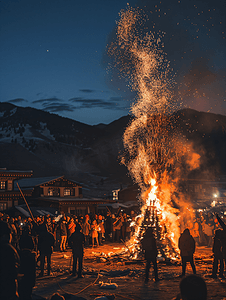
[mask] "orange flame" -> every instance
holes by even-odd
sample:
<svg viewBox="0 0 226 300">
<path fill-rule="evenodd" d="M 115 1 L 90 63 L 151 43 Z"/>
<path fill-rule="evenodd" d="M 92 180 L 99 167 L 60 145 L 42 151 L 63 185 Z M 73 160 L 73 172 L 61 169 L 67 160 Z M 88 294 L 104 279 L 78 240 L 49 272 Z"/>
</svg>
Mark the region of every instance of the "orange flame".
<svg viewBox="0 0 226 300">
<path fill-rule="evenodd" d="M 179 196 L 178 189 L 179 179 L 183 171 L 182 165 L 186 162 L 189 170 L 198 167 L 199 163 L 199 156 L 193 152 L 192 148 L 183 137 L 183 136 L 175 131 L 174 118 L 169 114 L 173 107 L 173 98 L 171 94 L 171 86 L 172 80 L 170 76 L 170 70 L 169 63 L 166 59 L 162 47 L 160 34 L 156 39 L 154 33 L 148 33 L 144 34 L 138 30 L 137 24 L 141 25 L 141 21 L 142 12 L 129 7 L 126 11 L 121 11 L 121 17 L 117 24 L 117 42 L 110 45 L 108 54 L 116 57 L 115 64 L 124 76 L 129 82 L 131 89 L 137 91 L 137 100 L 132 106 L 131 111 L 134 117 L 133 121 L 126 129 L 124 135 L 124 142 L 125 152 L 122 158 L 122 163 L 126 165 L 132 178 L 139 184 L 141 191 L 140 197 L 141 207 L 141 212 L 136 221 L 136 226 L 134 234 L 127 245 L 131 253 L 135 253 L 139 246 L 141 234 L 141 227 L 145 220 L 147 213 L 149 214 L 149 220 L 155 228 L 158 226 L 158 238 L 164 246 L 165 254 L 171 257 L 176 257 L 177 253 L 177 242 L 180 234 L 179 213 L 178 209 L 174 208 L 172 204 L 172 199 L 176 192 Z M 182 198 L 178 199 L 182 202 Z"/>
</svg>

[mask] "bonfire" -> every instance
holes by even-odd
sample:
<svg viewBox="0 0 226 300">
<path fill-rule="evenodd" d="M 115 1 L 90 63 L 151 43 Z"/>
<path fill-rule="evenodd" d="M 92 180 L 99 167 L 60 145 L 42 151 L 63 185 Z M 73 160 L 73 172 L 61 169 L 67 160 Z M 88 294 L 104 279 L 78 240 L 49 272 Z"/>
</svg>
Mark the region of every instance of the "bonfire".
<svg viewBox="0 0 226 300">
<path fill-rule="evenodd" d="M 129 87 L 136 93 L 136 99 L 131 107 L 132 121 L 126 129 L 123 138 L 125 151 L 122 156 L 122 163 L 127 166 L 130 175 L 140 188 L 139 202 L 140 206 L 140 213 L 137 217 L 135 231 L 130 240 L 126 242 L 125 249 L 129 256 L 136 259 L 141 251 L 141 240 L 147 226 L 152 226 L 158 242 L 159 258 L 175 260 L 178 258 L 178 240 L 181 230 L 180 221 L 184 213 L 189 221 L 193 220 L 192 210 L 188 211 L 184 197 L 180 189 L 180 183 L 191 170 L 199 166 L 199 155 L 195 153 L 191 145 L 180 133 L 180 129 L 175 127 L 177 123 L 173 114 L 175 101 L 172 91 L 172 87 L 174 83 L 169 63 L 163 50 L 161 38 L 164 33 L 144 32 L 144 25 L 145 17 L 142 11 L 129 7 L 121 11 L 116 30 L 116 40 L 108 46 L 108 54 L 113 60 L 113 67 L 120 71 L 120 75 L 126 79 Z"/>
</svg>

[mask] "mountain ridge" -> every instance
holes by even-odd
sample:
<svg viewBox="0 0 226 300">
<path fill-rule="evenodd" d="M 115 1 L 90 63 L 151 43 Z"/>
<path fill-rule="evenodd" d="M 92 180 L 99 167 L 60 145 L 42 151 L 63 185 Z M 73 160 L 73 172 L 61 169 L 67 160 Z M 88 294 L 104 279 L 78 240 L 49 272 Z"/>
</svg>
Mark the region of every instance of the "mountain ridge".
<svg viewBox="0 0 226 300">
<path fill-rule="evenodd" d="M 102 191 L 107 183 L 111 183 L 111 187 L 119 188 L 120 184 L 127 185 L 132 184 L 132 180 L 128 176 L 126 167 L 120 164 L 120 156 L 123 152 L 123 132 L 133 117 L 125 116 L 108 124 L 89 125 L 67 118 L 63 117 L 33 108 L 23 108 L 10 103 L 0 102 L 0 167 L 5 167 L 8 169 L 16 169 L 21 170 L 28 169 L 33 170 L 34 177 L 58 175 L 64 175 L 97 190 Z M 226 159 L 225 155 L 226 145 L 226 116 L 210 113 L 200 112 L 190 109 L 183 109 L 174 113 L 174 117 L 177 123 L 176 127 L 181 129 L 184 136 L 194 144 L 194 148 L 201 156 L 201 165 L 198 173 L 191 176 L 200 176 L 205 173 L 214 174 L 226 172 Z"/>
</svg>

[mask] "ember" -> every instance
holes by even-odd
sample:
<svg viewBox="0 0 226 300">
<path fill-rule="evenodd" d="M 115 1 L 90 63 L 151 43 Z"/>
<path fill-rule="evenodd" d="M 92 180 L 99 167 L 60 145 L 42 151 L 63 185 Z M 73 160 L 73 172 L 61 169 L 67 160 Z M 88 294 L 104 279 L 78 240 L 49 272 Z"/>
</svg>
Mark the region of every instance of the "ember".
<svg viewBox="0 0 226 300">
<path fill-rule="evenodd" d="M 129 7 L 121 12 L 120 19 L 117 24 L 117 40 L 109 46 L 108 52 L 114 59 L 116 67 L 120 70 L 120 74 L 128 81 L 131 89 L 137 93 L 137 98 L 130 110 L 134 117 L 124 134 L 124 143 L 125 151 L 122 158 L 122 163 L 126 165 L 133 180 L 138 183 L 141 191 L 139 196 L 140 208 L 140 214 L 136 220 L 135 231 L 125 248 L 134 259 L 138 257 L 140 250 L 140 242 L 147 226 L 152 226 L 159 243 L 159 256 L 168 259 L 176 259 L 178 255 L 177 243 L 180 233 L 180 218 L 185 204 L 183 195 L 179 190 L 180 177 L 186 176 L 186 173 L 199 166 L 199 155 L 194 152 L 191 145 L 179 134 L 175 130 L 176 123 L 173 117 L 174 101 L 171 89 L 173 82 L 170 72 L 170 67 L 162 48 L 161 38 L 160 34 L 140 32 L 137 25 L 145 22 L 141 11 Z"/>
</svg>

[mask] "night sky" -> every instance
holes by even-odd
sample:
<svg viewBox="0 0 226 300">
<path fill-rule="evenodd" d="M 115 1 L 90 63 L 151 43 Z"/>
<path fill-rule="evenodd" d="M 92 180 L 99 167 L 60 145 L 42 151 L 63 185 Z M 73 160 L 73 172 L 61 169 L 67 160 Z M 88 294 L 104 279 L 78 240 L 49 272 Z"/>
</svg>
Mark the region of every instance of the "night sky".
<svg viewBox="0 0 226 300">
<path fill-rule="evenodd" d="M 41 109 L 80 121 L 88 124 L 109 123 L 122 116 L 128 114 L 130 106 L 136 95 L 130 92 L 124 81 L 116 77 L 117 72 L 113 68 L 107 71 L 109 60 L 106 54 L 107 44 L 114 40 L 116 22 L 119 18 L 119 11 L 128 7 L 128 1 L 118 0 L 79 1 L 75 0 L 2 0 L 0 4 L 0 54 L 1 60 L 0 79 L 1 83 L 0 92 L 0 102 L 7 101 L 19 106 L 29 106 Z M 157 1 L 135 1 L 129 1 L 129 6 L 141 8 L 147 17 L 143 30 L 151 31 L 156 34 L 160 31 L 165 33 L 163 40 L 165 52 L 172 68 L 175 82 L 174 93 L 178 104 L 178 108 L 189 107 L 202 111 L 226 114 L 226 86 L 225 82 L 226 68 L 226 24 L 225 20 L 226 12 L 226 5 L 224 0 L 208 1 L 169 0 Z"/>
</svg>

